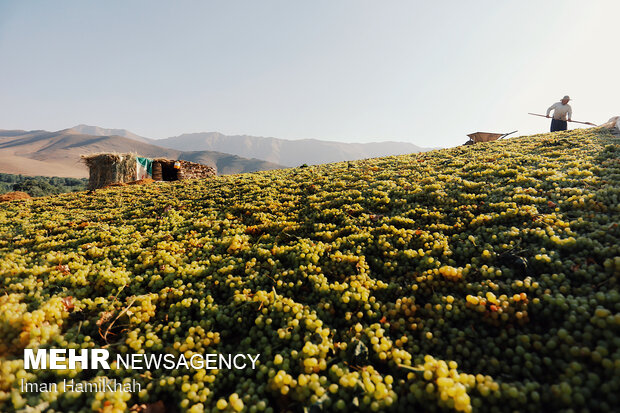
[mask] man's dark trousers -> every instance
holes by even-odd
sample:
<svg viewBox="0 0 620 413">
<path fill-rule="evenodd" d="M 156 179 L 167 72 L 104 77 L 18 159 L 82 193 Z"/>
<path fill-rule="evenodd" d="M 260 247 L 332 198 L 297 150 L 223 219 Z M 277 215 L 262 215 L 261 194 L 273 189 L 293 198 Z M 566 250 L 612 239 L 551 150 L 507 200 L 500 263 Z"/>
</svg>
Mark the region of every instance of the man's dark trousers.
<svg viewBox="0 0 620 413">
<path fill-rule="evenodd" d="M 552 119 L 550 131 L 553 132 L 559 131 L 563 131 L 567 130 L 567 121 L 564 120 Z"/>
</svg>

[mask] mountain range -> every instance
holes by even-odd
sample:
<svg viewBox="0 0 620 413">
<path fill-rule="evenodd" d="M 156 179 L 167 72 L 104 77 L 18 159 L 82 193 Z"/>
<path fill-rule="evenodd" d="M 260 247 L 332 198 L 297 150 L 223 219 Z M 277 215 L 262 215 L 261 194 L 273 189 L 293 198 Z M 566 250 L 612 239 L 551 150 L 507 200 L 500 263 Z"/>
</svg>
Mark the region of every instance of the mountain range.
<svg viewBox="0 0 620 413">
<path fill-rule="evenodd" d="M 125 129 L 114 129 L 102 128 L 97 126 L 93 126 L 81 124 L 68 129 L 71 131 L 82 134 L 86 135 L 105 136 L 119 136 L 135 140 L 140 142 L 153 143 L 154 140 L 140 136 Z"/>
<path fill-rule="evenodd" d="M 260 137 L 248 135 L 225 135 L 218 132 L 208 132 L 185 134 L 163 139 L 151 139 L 139 136 L 124 129 L 106 129 L 94 126 L 79 125 L 70 129 L 83 133 L 98 135 L 108 135 L 112 134 L 127 137 L 160 146 L 185 151 L 200 151 L 204 150 L 228 153 L 243 157 L 256 158 L 291 167 L 307 164 L 319 164 L 405 154 L 427 151 L 435 148 L 424 148 L 410 143 L 389 141 L 366 143 L 350 143 L 312 139 L 288 140 L 269 137 Z"/>
<path fill-rule="evenodd" d="M 157 145 L 180 150 L 208 150 L 229 153 L 244 157 L 252 157 L 291 167 L 307 164 L 319 164 L 405 154 L 431 150 L 410 143 L 389 141 L 385 142 L 361 143 L 349 143 L 311 139 L 291 140 L 243 135 L 228 136 L 217 132 L 208 132 L 204 133 L 192 133 L 155 141 Z"/>
<path fill-rule="evenodd" d="M 303 164 L 318 164 L 404 154 L 431 150 L 403 142 L 349 143 L 318 140 L 314 139 L 290 140 L 242 135 L 227 136 L 217 132 L 193 133 L 157 140 L 141 136 L 124 129 L 109 129 L 81 124 L 71 128 L 53 132 L 46 131 L 0 130 L 0 172 L 17 174 L 74 177 L 88 177 L 88 170 L 80 161 L 80 155 L 102 152 L 131 152 L 148 157 L 163 157 L 171 159 L 183 159 L 215 167 L 219 174 L 230 174 L 299 166 Z"/>
<path fill-rule="evenodd" d="M 208 165 L 214 167 L 219 174 L 231 174 L 283 168 L 281 165 L 257 159 L 249 159 L 230 154 L 212 151 L 182 151 L 163 147 L 120 136 L 100 136 L 83 134 L 70 129 L 55 132 L 39 131 L 0 130 L 0 172 L 37 176 L 88 177 L 88 169 L 81 161 L 81 155 L 103 152 L 136 153 L 146 157 L 163 157 L 171 159 L 181 159 Z"/>
</svg>

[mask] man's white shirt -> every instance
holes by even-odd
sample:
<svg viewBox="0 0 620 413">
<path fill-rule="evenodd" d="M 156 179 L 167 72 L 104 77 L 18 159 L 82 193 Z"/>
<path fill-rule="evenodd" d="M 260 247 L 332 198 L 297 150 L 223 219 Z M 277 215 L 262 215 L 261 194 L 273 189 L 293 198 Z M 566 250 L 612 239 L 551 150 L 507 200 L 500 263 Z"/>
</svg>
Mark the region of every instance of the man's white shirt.
<svg viewBox="0 0 620 413">
<path fill-rule="evenodd" d="M 550 106 L 547 110 L 547 117 L 551 111 L 554 110 L 553 118 L 559 120 L 567 120 L 567 114 L 570 119 L 572 116 L 572 107 L 568 104 L 562 104 L 561 102 L 557 102 Z"/>
</svg>

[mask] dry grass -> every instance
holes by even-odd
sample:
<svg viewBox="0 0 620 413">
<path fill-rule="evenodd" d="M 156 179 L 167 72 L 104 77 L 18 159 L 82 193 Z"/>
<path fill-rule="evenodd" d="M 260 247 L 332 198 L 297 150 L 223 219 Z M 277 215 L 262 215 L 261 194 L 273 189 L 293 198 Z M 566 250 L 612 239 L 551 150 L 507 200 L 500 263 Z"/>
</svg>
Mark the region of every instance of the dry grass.
<svg viewBox="0 0 620 413">
<path fill-rule="evenodd" d="M 147 179 L 144 179 L 133 181 L 126 183 L 129 185 L 143 185 L 150 184 L 156 181 L 150 178 L 145 178 Z"/>
<path fill-rule="evenodd" d="M 22 200 L 29 199 L 32 197 L 31 196 L 24 192 L 18 191 L 13 191 L 15 192 L 11 192 L 4 194 L 0 195 L 0 202 L 5 202 L 17 200 Z"/>
<path fill-rule="evenodd" d="M 100 189 L 104 189 L 114 187 L 123 187 L 129 185 L 126 183 L 118 182 L 115 182 L 108 184 L 100 188 Z"/>
</svg>

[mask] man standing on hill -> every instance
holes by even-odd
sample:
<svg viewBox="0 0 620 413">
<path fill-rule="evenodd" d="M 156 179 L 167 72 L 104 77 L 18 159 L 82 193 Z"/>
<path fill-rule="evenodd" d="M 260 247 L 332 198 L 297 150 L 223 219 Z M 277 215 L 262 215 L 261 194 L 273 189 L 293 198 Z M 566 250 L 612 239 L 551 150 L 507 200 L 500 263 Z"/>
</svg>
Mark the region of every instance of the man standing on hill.
<svg viewBox="0 0 620 413">
<path fill-rule="evenodd" d="M 550 117 L 549 114 L 552 109 L 554 111 L 550 129 L 551 132 L 559 131 L 563 131 L 567 130 L 567 121 L 571 121 L 572 113 L 572 108 L 568 103 L 570 99 L 569 96 L 564 96 L 561 101 L 555 103 L 547 109 L 546 116 L 548 118 Z"/>
</svg>

